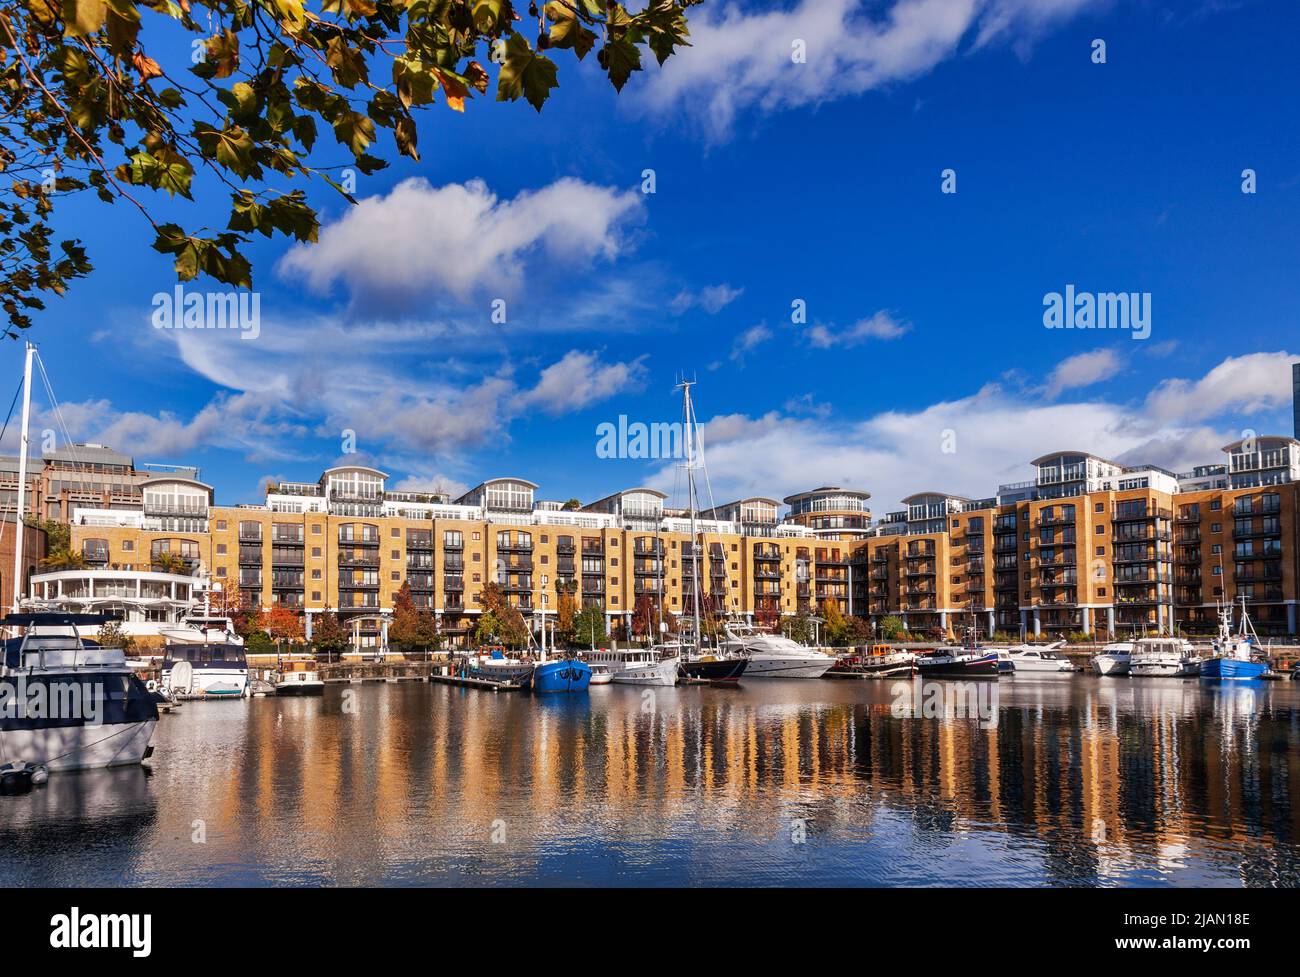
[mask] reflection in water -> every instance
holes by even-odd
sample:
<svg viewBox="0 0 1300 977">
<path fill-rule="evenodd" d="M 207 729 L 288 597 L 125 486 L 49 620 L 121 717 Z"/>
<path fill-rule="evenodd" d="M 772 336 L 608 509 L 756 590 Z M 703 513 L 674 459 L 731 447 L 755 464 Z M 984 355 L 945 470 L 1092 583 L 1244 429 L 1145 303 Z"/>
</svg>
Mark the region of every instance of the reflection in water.
<svg viewBox="0 0 1300 977">
<path fill-rule="evenodd" d="M 191 704 L 159 723 L 153 774 L 135 770 L 60 776 L 27 797 L 0 799 L 0 843 L 14 855 L 0 870 L 2 884 L 896 884 L 917 885 L 1144 884 L 1295 885 L 1300 879 L 1300 826 L 1297 822 L 1300 690 L 1289 682 L 1215 687 L 1193 682 L 1048 676 L 1002 681 L 996 720 L 897 718 L 893 682 L 754 681 L 737 690 L 601 688 L 581 696 L 494 695 L 425 684 L 330 687 L 324 697 Z"/>
</svg>

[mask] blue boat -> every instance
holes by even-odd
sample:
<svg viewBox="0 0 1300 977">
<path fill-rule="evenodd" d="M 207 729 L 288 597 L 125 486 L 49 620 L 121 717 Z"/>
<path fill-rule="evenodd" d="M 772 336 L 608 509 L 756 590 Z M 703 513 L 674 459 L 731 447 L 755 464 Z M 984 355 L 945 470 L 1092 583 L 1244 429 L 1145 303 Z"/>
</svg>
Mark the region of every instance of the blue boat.
<svg viewBox="0 0 1300 977">
<path fill-rule="evenodd" d="M 538 693 L 559 692 L 582 692 L 588 689 L 592 673 L 590 666 L 574 657 L 544 662 L 537 665 L 533 671 L 531 681 L 533 691 Z"/>
<path fill-rule="evenodd" d="M 1258 637 L 1250 623 L 1246 607 L 1246 599 L 1242 597 L 1241 621 L 1237 635 L 1232 633 L 1232 605 L 1221 605 L 1219 612 L 1220 623 L 1218 635 L 1213 642 L 1213 656 L 1201 663 L 1200 677 L 1204 679 L 1223 680 L 1254 680 L 1262 678 L 1270 670 L 1267 656 L 1258 648 Z"/>
</svg>

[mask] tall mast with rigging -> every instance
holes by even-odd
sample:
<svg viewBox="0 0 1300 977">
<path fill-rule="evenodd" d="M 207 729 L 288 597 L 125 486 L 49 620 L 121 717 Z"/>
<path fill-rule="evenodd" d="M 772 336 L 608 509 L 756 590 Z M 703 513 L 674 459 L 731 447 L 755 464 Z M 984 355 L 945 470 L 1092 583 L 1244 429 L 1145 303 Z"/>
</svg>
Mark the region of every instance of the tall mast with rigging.
<svg viewBox="0 0 1300 977">
<path fill-rule="evenodd" d="M 26 500 L 28 450 L 29 446 L 30 396 L 33 359 L 37 347 L 29 341 L 26 345 L 23 392 L 23 405 L 20 441 L 17 503 L 15 522 L 16 531 L 14 557 L 12 611 L 16 613 L 20 610 L 23 581 L 24 519 Z"/>
<path fill-rule="evenodd" d="M 687 458 L 686 467 L 688 486 L 688 499 L 692 556 L 692 591 L 693 641 L 696 654 L 700 654 L 701 646 L 700 607 L 700 562 L 701 556 L 696 527 L 697 494 L 695 485 L 694 416 L 690 390 L 696 381 L 689 381 L 684 378 L 676 385 L 684 391 L 684 439 Z"/>
</svg>

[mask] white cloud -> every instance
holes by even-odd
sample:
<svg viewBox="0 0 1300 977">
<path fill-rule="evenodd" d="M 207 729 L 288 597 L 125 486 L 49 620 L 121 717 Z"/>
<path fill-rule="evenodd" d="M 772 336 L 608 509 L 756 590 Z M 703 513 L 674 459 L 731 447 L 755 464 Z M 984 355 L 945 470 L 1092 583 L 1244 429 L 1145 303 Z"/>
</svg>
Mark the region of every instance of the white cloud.
<svg viewBox="0 0 1300 977">
<path fill-rule="evenodd" d="M 900 337 L 911 330 L 911 324 L 897 319 L 887 311 L 881 310 L 869 317 L 864 318 L 844 329 L 838 329 L 833 325 L 816 324 L 808 328 L 805 335 L 807 342 L 815 348 L 853 347 L 873 339 L 890 340 Z"/>
<path fill-rule="evenodd" d="M 601 363 L 596 353 L 571 350 L 559 361 L 542 370 L 537 384 L 530 390 L 524 392 L 516 399 L 517 409 L 524 410 L 535 407 L 553 415 L 576 411 L 628 389 L 642 379 L 644 372 L 641 359 L 629 362 Z"/>
<path fill-rule="evenodd" d="M 716 314 L 744 293 L 744 288 L 735 288 L 726 283 L 721 283 L 716 285 L 705 286 L 697 292 L 682 290 L 671 300 L 669 307 L 672 314 L 679 315 L 695 307 L 700 307 L 710 314 Z"/>
<path fill-rule="evenodd" d="M 517 292 L 529 260 L 540 251 L 551 258 L 582 263 L 614 258 L 624 249 L 623 228 L 642 213 L 642 197 L 637 191 L 598 186 L 566 177 L 540 189 L 522 192 L 510 200 L 500 200 L 481 179 L 435 187 L 423 178 L 410 178 L 396 185 L 387 195 L 366 198 L 322 230 L 317 244 L 294 246 L 281 261 L 278 269 L 285 278 L 300 274 L 309 288 L 322 292 L 341 281 L 357 296 L 390 304 L 429 294 L 446 294 L 463 301 L 480 292 L 502 297 Z"/>
<path fill-rule="evenodd" d="M 774 411 L 755 417 L 736 413 L 713 417 L 702 428 L 711 484 L 717 501 L 753 493 L 779 497 L 820 484 L 845 484 L 872 492 L 874 512 L 898 509 L 901 498 L 921 490 L 942 491 L 973 498 L 990 498 L 1001 484 L 1031 478 L 1030 459 L 1054 450 L 1085 450 L 1129 464 L 1149 463 L 1177 471 L 1224 460 L 1219 448 L 1235 438 L 1249 415 L 1282 409 L 1288 401 L 1292 354 L 1274 353 L 1228 358 L 1197 380 L 1167 380 L 1145 399 L 1132 403 L 1087 402 L 1051 403 L 992 384 L 969 396 L 913 410 L 887 411 L 856 422 Z M 666 465 L 647 481 L 666 492 L 674 488 L 675 470 Z M 950 431 L 955 438 L 956 452 L 945 453 Z"/>
<path fill-rule="evenodd" d="M 734 361 L 741 361 L 745 356 L 759 346 L 773 338 L 773 332 L 764 324 L 760 323 L 739 334 L 734 340 L 730 354 L 730 359 Z"/>
<path fill-rule="evenodd" d="M 865 0 L 801 0 L 783 9 L 747 12 L 736 4 L 693 10 L 690 24 L 692 46 L 679 52 L 658 71 L 640 99 L 648 110 L 661 114 L 698 112 L 711 140 L 729 136 L 738 114 L 751 107 L 770 113 L 855 95 L 920 76 L 957 54 L 963 39 L 973 32 L 975 46 L 1004 41 L 1023 51 L 1024 45 L 1052 26 L 1103 0 L 894 0 L 886 6 Z M 793 63 L 792 46 L 797 39 L 806 45 L 806 63 Z"/>
<path fill-rule="evenodd" d="M 1045 394 L 1048 398 L 1055 398 L 1065 391 L 1088 386 L 1113 376 L 1121 370 L 1122 364 L 1118 355 L 1111 349 L 1104 348 L 1078 354 L 1068 358 L 1057 365 L 1048 379 Z"/>
<path fill-rule="evenodd" d="M 1162 381 L 1146 399 L 1145 414 L 1157 424 L 1171 419 L 1202 420 L 1230 410 L 1248 414 L 1282 407 L 1289 403 L 1292 395 L 1290 365 L 1297 360 L 1296 354 L 1285 352 L 1259 352 L 1225 359 L 1199 380 L 1169 379 Z"/>
</svg>

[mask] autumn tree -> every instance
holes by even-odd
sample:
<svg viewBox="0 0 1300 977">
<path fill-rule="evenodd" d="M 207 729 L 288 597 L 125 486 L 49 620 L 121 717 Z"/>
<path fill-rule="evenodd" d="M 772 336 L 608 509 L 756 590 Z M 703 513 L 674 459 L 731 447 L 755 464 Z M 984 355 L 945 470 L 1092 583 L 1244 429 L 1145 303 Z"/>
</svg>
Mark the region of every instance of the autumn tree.
<svg viewBox="0 0 1300 977">
<path fill-rule="evenodd" d="M 843 645 L 847 634 L 848 623 L 840 608 L 837 600 L 824 599 L 821 606 L 821 614 L 823 621 L 821 632 L 822 641 L 827 645 Z"/>
<path fill-rule="evenodd" d="M 404 653 L 415 651 L 426 654 L 438 646 L 439 639 L 435 617 L 428 608 L 416 605 L 408 582 L 404 582 L 394 597 L 393 614 L 388 630 L 388 641 Z"/>
<path fill-rule="evenodd" d="M 257 628 L 275 641 L 278 655 L 284 642 L 294 644 L 303 642 L 304 631 L 302 619 L 298 613 L 287 607 L 277 605 L 263 611 L 258 617 Z"/>
<path fill-rule="evenodd" d="M 529 631 L 521 613 L 517 608 L 510 604 L 501 586 L 495 582 L 488 582 L 483 587 L 481 594 L 481 604 L 484 609 L 484 616 L 491 615 L 495 625 L 492 632 L 497 642 L 511 648 L 520 648 L 526 646 L 528 642 Z"/>
<path fill-rule="evenodd" d="M 313 616 L 312 642 L 318 654 L 322 653 L 327 660 L 333 660 L 349 648 L 351 643 L 351 635 L 349 630 L 340 620 L 337 614 L 329 611 Z"/>
<path fill-rule="evenodd" d="M 661 64 L 689 35 L 683 10 L 699 0 L 651 0 L 636 14 L 613 0 L 557 0 L 529 5 L 526 18 L 507 0 L 270 0 L 16 0 L 0 10 L 0 169 L 8 176 L 0 201 L 0 301 L 8 315 L 7 333 L 28 327 L 45 294 L 58 294 L 92 270 L 87 255 L 75 238 L 54 243 L 51 221 L 56 201 L 89 191 L 106 203 L 123 205 L 153 228 L 155 250 L 170 256 L 180 282 L 206 275 L 235 287 L 252 288 L 252 268 L 245 253 L 255 234 L 314 243 L 320 220 L 301 183 L 318 176 L 351 203 L 356 203 L 339 162 L 368 175 L 388 165 L 381 157 L 390 138 L 397 153 L 419 161 L 416 115 L 439 101 L 454 112 L 494 86 L 496 101 L 526 100 L 538 112 L 559 83 L 556 50 L 582 60 L 591 54 L 616 90 L 621 90 L 648 50 Z M 220 192 L 229 204 L 224 227 L 187 227 L 158 215 L 155 194 L 192 202 L 201 183 L 204 198 Z M 177 45 L 177 29 L 193 40 Z"/>
<path fill-rule="evenodd" d="M 643 594 L 637 599 L 633 609 L 632 622 L 633 636 L 645 635 L 652 642 L 658 634 L 659 615 L 657 601 L 648 594 Z"/>
<path fill-rule="evenodd" d="M 587 606 L 575 615 L 573 627 L 573 639 L 575 643 L 594 647 L 600 645 L 606 640 L 605 621 L 604 614 L 599 606 Z"/>
<path fill-rule="evenodd" d="M 570 581 L 566 583 L 557 583 L 557 602 L 556 635 L 562 643 L 571 643 L 574 639 L 574 621 L 576 609 L 576 582 Z"/>
</svg>

